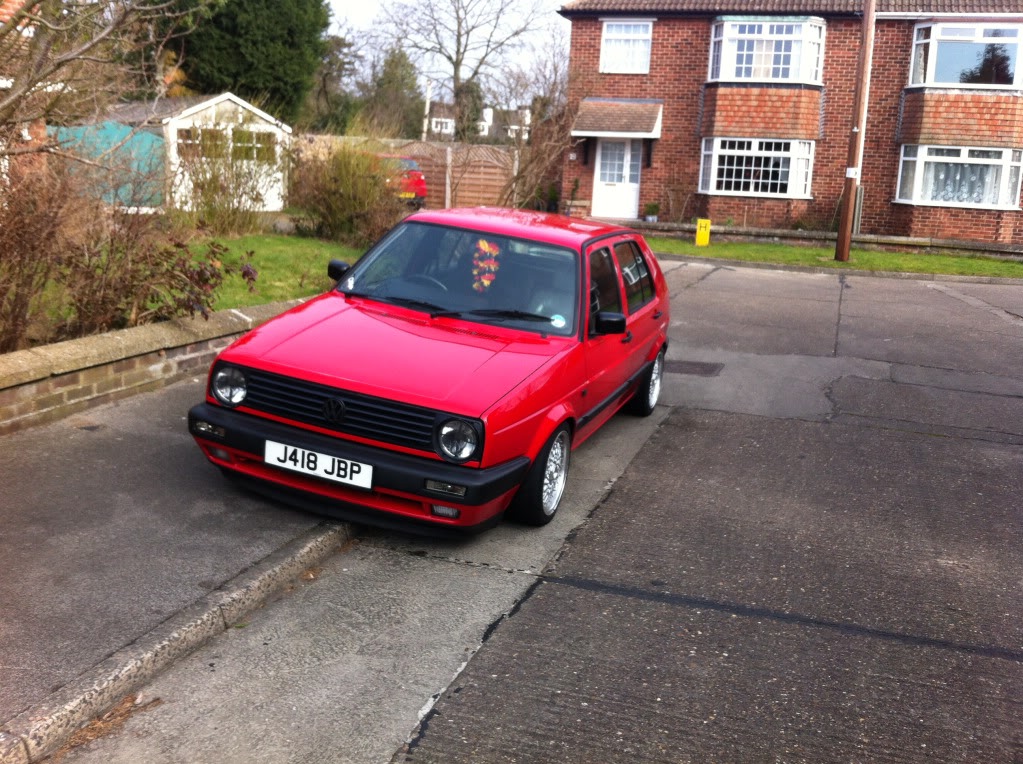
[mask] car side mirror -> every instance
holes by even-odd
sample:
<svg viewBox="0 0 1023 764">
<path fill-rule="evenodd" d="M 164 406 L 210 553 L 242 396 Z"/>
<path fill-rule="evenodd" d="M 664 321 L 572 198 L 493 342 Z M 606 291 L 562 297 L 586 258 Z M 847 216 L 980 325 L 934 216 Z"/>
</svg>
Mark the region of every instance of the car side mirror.
<svg viewBox="0 0 1023 764">
<path fill-rule="evenodd" d="M 625 334 L 627 330 L 626 323 L 626 318 L 624 314 L 615 312 L 602 311 L 595 314 L 594 323 L 594 334 L 599 335 Z"/>
<path fill-rule="evenodd" d="M 346 262 L 335 259 L 329 261 L 327 272 L 329 278 L 336 282 L 339 282 L 350 268 L 350 267 Z"/>
</svg>

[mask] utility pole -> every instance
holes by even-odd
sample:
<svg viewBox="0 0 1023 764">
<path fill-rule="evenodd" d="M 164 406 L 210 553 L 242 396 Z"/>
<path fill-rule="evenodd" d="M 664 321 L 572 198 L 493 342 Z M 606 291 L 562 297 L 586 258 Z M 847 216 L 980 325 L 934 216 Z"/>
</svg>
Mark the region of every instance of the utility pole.
<svg viewBox="0 0 1023 764">
<path fill-rule="evenodd" d="M 859 57 L 857 71 L 857 81 L 851 130 L 839 228 L 836 246 L 835 261 L 849 261 L 855 214 L 855 210 L 862 169 L 868 100 L 872 68 L 872 56 L 874 44 L 875 10 L 875 0 L 865 0 Z"/>
</svg>

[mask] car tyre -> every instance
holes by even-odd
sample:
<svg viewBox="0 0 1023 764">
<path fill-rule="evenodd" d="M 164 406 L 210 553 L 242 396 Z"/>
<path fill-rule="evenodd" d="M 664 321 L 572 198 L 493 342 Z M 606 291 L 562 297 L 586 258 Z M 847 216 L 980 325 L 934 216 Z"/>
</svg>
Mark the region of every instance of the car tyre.
<svg viewBox="0 0 1023 764">
<path fill-rule="evenodd" d="M 663 347 L 658 353 L 649 369 L 643 376 L 639 386 L 627 405 L 627 410 L 634 415 L 644 417 L 649 416 L 654 410 L 659 400 L 662 386 L 665 351 Z"/>
<path fill-rule="evenodd" d="M 568 424 L 562 424 L 553 433 L 539 453 L 507 512 L 509 519 L 526 524 L 536 526 L 546 525 L 554 518 L 562 500 L 567 482 L 571 451 L 571 432 Z"/>
</svg>

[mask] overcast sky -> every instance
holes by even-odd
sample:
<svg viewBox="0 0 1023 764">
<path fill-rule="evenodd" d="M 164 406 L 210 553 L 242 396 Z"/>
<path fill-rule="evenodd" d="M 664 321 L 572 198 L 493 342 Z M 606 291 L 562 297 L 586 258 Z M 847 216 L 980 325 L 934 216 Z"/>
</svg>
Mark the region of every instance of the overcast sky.
<svg viewBox="0 0 1023 764">
<path fill-rule="evenodd" d="M 335 23 L 343 23 L 351 29 L 363 29 L 369 27 L 380 9 L 380 2 L 376 0 L 330 0 L 330 5 L 333 11 Z M 561 18 L 556 16 L 556 12 L 564 5 L 566 0 L 544 0 L 544 5 L 550 8 L 552 17 Z"/>
</svg>

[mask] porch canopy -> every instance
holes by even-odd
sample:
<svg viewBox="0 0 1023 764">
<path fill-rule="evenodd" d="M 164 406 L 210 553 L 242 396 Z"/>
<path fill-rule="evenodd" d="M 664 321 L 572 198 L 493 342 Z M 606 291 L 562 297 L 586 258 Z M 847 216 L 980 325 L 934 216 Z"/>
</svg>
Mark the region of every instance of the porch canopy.
<svg viewBox="0 0 1023 764">
<path fill-rule="evenodd" d="M 661 135 L 663 101 L 659 100 L 586 98 L 581 102 L 571 130 L 571 135 L 577 137 L 595 137 L 649 139 L 659 139 Z"/>
</svg>

